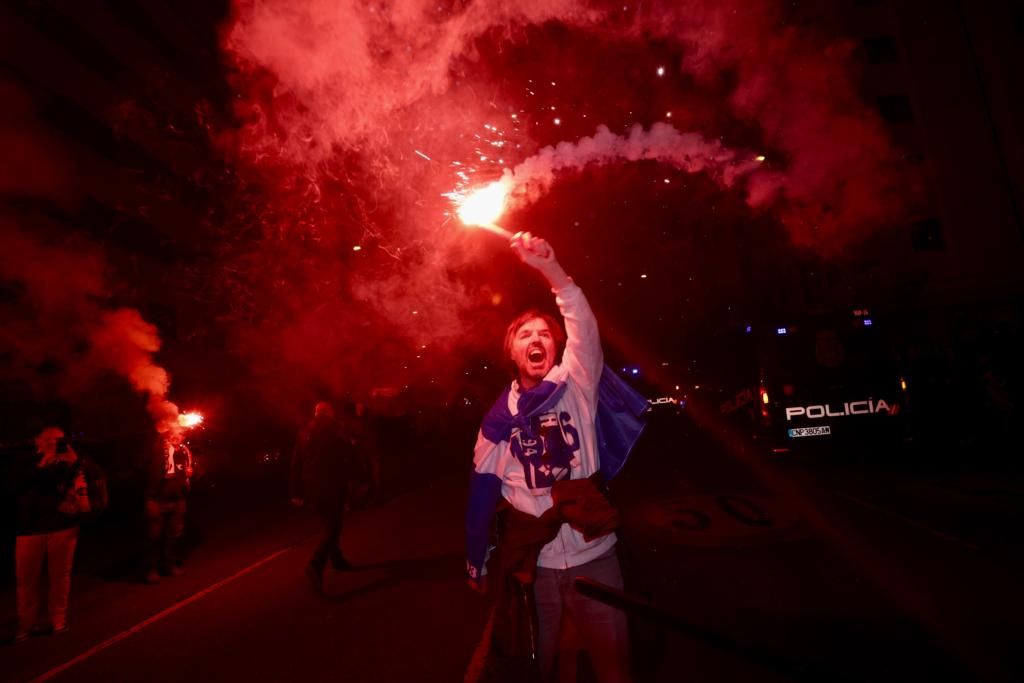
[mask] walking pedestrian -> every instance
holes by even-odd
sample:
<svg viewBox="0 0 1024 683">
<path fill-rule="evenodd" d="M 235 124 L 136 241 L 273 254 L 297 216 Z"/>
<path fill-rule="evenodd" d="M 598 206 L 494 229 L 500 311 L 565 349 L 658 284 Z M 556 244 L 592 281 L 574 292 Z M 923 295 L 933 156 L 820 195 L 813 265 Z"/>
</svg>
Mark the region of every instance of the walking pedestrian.
<svg viewBox="0 0 1024 683">
<path fill-rule="evenodd" d="M 328 559 L 336 570 L 343 571 L 352 568 L 340 549 L 340 542 L 347 490 L 354 462 L 354 449 L 351 439 L 346 437 L 330 403 L 322 401 L 315 406 L 313 419 L 301 432 L 293 454 L 291 466 L 291 499 L 296 506 L 308 506 L 319 517 L 323 533 L 306 567 L 306 576 L 314 593 L 323 595 L 323 577 Z"/>
</svg>

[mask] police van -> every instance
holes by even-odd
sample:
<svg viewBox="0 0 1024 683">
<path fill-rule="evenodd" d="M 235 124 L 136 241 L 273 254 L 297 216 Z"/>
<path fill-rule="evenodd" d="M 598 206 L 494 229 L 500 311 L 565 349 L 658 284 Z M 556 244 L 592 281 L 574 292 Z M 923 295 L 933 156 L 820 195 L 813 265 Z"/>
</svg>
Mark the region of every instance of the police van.
<svg viewBox="0 0 1024 683">
<path fill-rule="evenodd" d="M 823 313 L 747 324 L 723 336 L 716 351 L 718 372 L 715 383 L 720 387 L 718 413 L 730 424 L 750 435 L 764 450 L 778 454 L 808 447 L 851 448 L 889 448 L 911 440 L 909 416 L 910 406 L 908 380 L 882 323 L 866 308 L 838 313 Z"/>
</svg>

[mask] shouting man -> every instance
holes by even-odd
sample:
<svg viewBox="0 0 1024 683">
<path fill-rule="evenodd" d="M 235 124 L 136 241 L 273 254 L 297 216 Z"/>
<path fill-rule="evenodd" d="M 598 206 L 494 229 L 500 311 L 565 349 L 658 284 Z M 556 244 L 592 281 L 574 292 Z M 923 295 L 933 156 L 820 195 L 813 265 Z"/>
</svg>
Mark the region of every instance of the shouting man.
<svg viewBox="0 0 1024 683">
<path fill-rule="evenodd" d="M 536 269 L 550 284 L 565 324 L 565 332 L 554 317 L 533 309 L 513 320 L 505 335 L 504 354 L 515 377 L 486 416 L 476 442 L 467 521 L 467 568 L 472 588 L 484 592 L 488 564 L 498 601 L 498 620 L 517 584 L 533 594 L 537 618 L 536 657 L 544 681 L 550 680 L 563 615 L 574 622 L 600 681 L 628 681 L 627 621 L 623 612 L 575 592 L 572 581 L 582 576 L 617 589 L 623 587 L 613 530 L 619 519 L 603 494 L 603 484 L 618 472 L 642 429 L 647 402 L 604 367 L 597 322 L 581 289 L 568 277 L 547 241 L 522 232 L 513 238 L 510 245 L 524 263 Z M 499 506 L 502 520 L 496 556 L 487 562 L 491 523 Z M 495 645 L 500 647 L 502 627 L 495 625 Z"/>
</svg>

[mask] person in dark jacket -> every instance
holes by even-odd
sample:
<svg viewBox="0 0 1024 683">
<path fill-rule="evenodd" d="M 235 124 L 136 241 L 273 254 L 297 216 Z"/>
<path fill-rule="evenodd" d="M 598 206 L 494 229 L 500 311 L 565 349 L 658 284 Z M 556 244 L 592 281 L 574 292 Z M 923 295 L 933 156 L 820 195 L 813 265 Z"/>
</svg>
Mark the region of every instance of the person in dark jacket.
<svg viewBox="0 0 1024 683">
<path fill-rule="evenodd" d="M 355 455 L 351 439 L 347 438 L 336 418 L 331 403 L 321 402 L 316 405 L 313 419 L 300 434 L 291 462 L 291 500 L 297 506 L 306 505 L 316 513 L 323 525 L 323 534 L 307 565 L 306 575 L 315 594 L 323 594 L 323 575 L 328 559 L 336 570 L 343 571 L 351 567 L 339 548 L 346 494 Z"/>
<path fill-rule="evenodd" d="M 161 437 L 149 463 L 145 500 L 148 548 L 145 581 L 150 584 L 158 584 L 162 571 L 165 575 L 178 576 L 183 573 L 182 540 L 184 534 L 188 495 L 193 471 L 193 458 L 189 447 L 169 434 Z"/>
<path fill-rule="evenodd" d="M 47 608 L 50 626 L 55 634 L 67 630 L 67 614 L 73 559 L 79 531 L 79 517 L 89 509 L 86 475 L 90 463 L 76 454 L 60 428 L 51 426 L 44 429 L 35 439 L 35 453 L 18 458 L 12 476 L 17 505 L 16 536 L 16 572 L 18 621 L 16 640 L 21 641 L 30 635 L 46 632 L 46 626 L 40 623 L 39 613 L 42 602 L 42 572 L 45 559 L 48 576 L 48 591 Z"/>
</svg>

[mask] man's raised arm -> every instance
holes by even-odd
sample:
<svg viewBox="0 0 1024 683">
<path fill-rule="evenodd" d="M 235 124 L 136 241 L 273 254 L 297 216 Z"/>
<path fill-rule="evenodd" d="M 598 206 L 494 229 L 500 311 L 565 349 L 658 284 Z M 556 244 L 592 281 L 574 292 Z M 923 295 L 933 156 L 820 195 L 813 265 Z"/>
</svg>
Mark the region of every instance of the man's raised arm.
<svg viewBox="0 0 1024 683">
<path fill-rule="evenodd" d="M 603 353 L 596 319 L 582 291 L 571 279 L 557 260 L 553 248 L 542 238 L 535 237 L 528 233 L 516 233 L 510 245 L 524 263 L 531 266 L 543 275 L 556 295 L 556 300 L 565 323 L 567 341 L 562 363 L 585 391 L 596 399 L 597 388 L 603 368 Z"/>
</svg>

